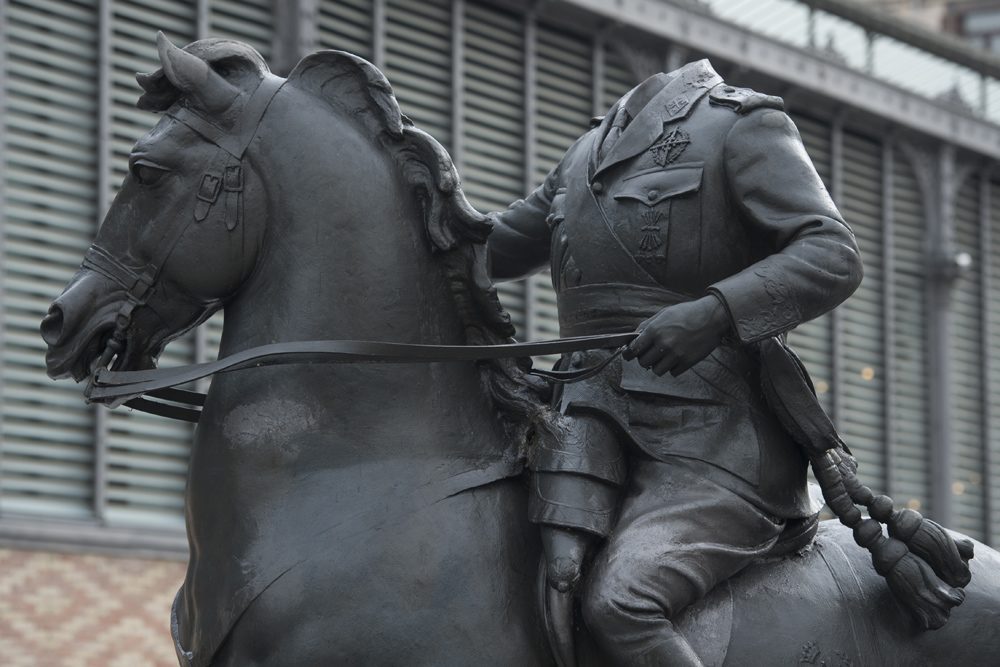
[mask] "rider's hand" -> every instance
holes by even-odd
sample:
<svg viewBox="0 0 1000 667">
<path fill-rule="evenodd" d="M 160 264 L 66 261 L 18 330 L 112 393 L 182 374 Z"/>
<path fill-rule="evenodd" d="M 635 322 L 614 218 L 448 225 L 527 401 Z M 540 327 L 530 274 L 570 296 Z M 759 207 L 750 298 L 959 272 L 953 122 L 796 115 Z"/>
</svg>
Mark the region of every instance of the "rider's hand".
<svg viewBox="0 0 1000 667">
<path fill-rule="evenodd" d="M 676 376 L 687 370 L 710 354 L 731 330 L 729 316 L 720 299 L 711 294 L 695 301 L 668 306 L 638 326 L 639 335 L 628 347 L 622 355 L 627 360 L 638 357 L 639 364 L 661 376 L 668 371 Z"/>
</svg>

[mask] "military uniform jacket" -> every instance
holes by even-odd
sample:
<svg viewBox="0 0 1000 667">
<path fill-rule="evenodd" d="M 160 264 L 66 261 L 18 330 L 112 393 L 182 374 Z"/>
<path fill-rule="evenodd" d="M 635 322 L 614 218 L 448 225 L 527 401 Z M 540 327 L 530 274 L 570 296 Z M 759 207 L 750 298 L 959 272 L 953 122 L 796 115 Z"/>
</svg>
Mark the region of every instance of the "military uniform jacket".
<svg viewBox="0 0 1000 667">
<path fill-rule="evenodd" d="M 647 82 L 623 97 L 596 126 L 575 143 L 534 193 L 491 217 L 496 226 L 488 244 L 494 278 L 514 279 L 549 265 L 558 299 L 562 335 L 576 335 L 629 331 L 667 305 L 714 294 L 725 304 L 732 321 L 733 340 L 683 375 L 658 377 L 632 361 L 565 390 L 563 408 L 577 406 L 606 413 L 648 454 L 663 461 L 675 456 L 702 463 L 705 473 L 783 517 L 805 516 L 804 459 L 762 403 L 753 343 L 783 333 L 833 308 L 850 295 L 862 279 L 857 244 L 818 176 L 780 99 L 727 86 L 704 59 Z M 652 86 L 657 92 L 637 110 L 615 142 L 601 151 L 603 141 L 637 89 Z"/>
</svg>

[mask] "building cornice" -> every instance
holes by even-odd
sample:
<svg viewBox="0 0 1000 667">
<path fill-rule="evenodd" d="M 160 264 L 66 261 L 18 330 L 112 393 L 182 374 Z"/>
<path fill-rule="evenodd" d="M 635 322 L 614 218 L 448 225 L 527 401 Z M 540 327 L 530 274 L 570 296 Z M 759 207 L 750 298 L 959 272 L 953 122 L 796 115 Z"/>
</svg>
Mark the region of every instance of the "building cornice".
<svg viewBox="0 0 1000 667">
<path fill-rule="evenodd" d="M 737 63 L 801 89 L 826 97 L 839 104 L 867 112 L 923 134 L 992 158 L 1000 158 L 1000 126 L 947 108 L 918 94 L 813 54 L 809 51 L 748 31 L 736 25 L 694 10 L 655 0 L 565 0 L 569 4 L 602 18 L 609 23 L 636 29 L 708 55 Z"/>
</svg>

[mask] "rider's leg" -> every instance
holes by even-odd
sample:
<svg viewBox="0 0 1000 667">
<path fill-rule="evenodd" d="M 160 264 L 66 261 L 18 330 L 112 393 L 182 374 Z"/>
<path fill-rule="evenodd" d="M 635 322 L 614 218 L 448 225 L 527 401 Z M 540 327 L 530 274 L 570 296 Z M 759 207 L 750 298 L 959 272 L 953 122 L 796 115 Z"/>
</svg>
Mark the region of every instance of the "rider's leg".
<svg viewBox="0 0 1000 667">
<path fill-rule="evenodd" d="M 583 588 L 583 615 L 592 636 L 615 665 L 701 665 L 700 659 L 672 622 L 681 611 L 771 548 L 785 523 L 766 514 L 746 500 L 696 474 L 697 465 L 677 461 L 667 463 L 645 459 L 634 462 L 627 494 L 623 500 L 620 518 L 605 546 L 596 554 Z"/>
</svg>

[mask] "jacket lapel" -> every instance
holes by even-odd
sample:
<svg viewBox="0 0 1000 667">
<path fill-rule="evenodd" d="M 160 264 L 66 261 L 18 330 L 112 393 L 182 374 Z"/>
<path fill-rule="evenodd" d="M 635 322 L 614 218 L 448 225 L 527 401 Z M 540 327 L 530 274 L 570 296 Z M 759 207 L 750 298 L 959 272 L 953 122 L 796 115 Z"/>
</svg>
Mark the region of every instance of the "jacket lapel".
<svg viewBox="0 0 1000 667">
<path fill-rule="evenodd" d="M 713 70 L 706 59 L 689 64 L 674 72 L 672 80 L 637 114 L 609 153 L 593 173 L 594 178 L 603 171 L 646 150 L 662 135 L 665 124 L 677 121 L 687 117 L 699 99 L 712 87 L 723 81 Z M 610 113 L 604 123 L 609 123 L 608 119 L 613 117 Z M 608 132 L 605 126 L 603 136 Z M 622 100 L 617 107 L 626 102 Z"/>
</svg>

